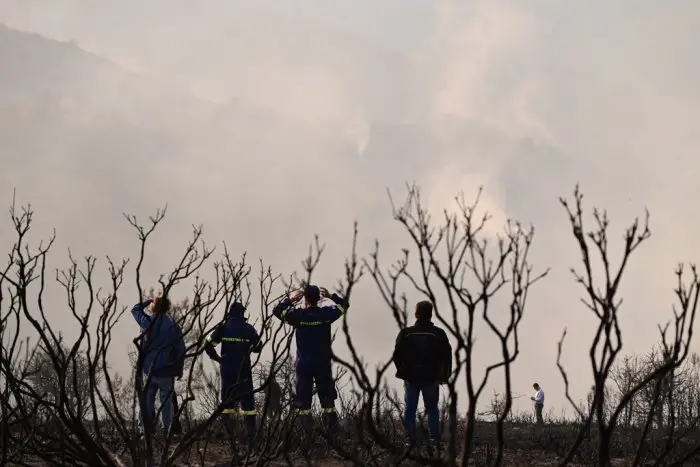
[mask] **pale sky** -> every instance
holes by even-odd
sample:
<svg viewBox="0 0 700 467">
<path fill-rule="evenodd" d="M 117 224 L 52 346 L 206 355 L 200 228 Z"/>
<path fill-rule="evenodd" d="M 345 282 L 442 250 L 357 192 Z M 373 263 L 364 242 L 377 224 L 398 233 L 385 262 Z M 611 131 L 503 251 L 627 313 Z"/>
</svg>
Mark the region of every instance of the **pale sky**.
<svg viewBox="0 0 700 467">
<path fill-rule="evenodd" d="M 36 238 L 57 229 L 58 241 L 51 261 L 60 266 L 69 246 L 75 255 L 135 256 L 139 244 L 120 214 L 125 211 L 144 217 L 168 201 L 170 213 L 150 248 L 146 267 L 152 278 L 172 266 L 194 224 L 203 223 L 208 242 L 264 259 L 285 274 L 297 268 L 316 232 L 329 244 L 319 272 L 331 287 L 341 275 L 355 218 L 360 222 L 361 253 L 368 254 L 376 237 L 382 242 L 384 259 L 398 258 L 409 239 L 391 219 L 386 187 L 400 197 L 404 181 L 418 181 L 433 212 L 453 207 L 452 197 L 461 190 L 471 197 L 480 183 L 485 185 L 484 206 L 494 214 L 494 232 L 508 216 L 535 224 L 537 231 L 532 261 L 553 271 L 533 292 L 521 329 L 521 354 L 514 368 L 514 393 L 528 393 L 535 379 L 547 391 L 547 406 L 556 413 L 567 407 L 555 362 L 556 344 L 565 326 L 570 328 L 564 355 L 576 397 L 583 397 L 591 383 L 587 352 L 594 325 L 568 270 L 580 260 L 558 196 L 569 195 L 579 180 L 589 206 L 609 207 L 615 240 L 634 217 L 650 209 L 652 236 L 633 259 L 622 291 L 625 298 L 622 316 L 626 352 L 644 352 L 656 341 L 656 325 L 670 319 L 674 268 L 679 261 L 698 261 L 700 222 L 687 209 L 700 194 L 695 175 L 700 138 L 700 3 L 692 1 L 486 1 L 460 2 L 418 0 L 354 1 L 137 1 L 1 0 L 0 23 L 76 44 L 124 68 L 118 72 L 108 66 L 77 68 L 68 61 L 42 62 L 11 91 L 0 89 L 3 102 L 33 99 L 46 89 L 75 89 L 66 102 L 73 110 L 4 145 L 0 192 L 7 205 L 16 186 L 20 200 L 36 206 Z M 389 358 L 397 328 L 368 279 L 355 291 L 350 319 L 357 344 L 369 361 Z M 477 342 L 477 357 L 484 367 L 496 350 L 486 335 Z M 52 289 L 56 323 L 66 323 L 60 291 Z M 136 324 L 125 319 L 117 332 L 126 339 L 136 333 Z M 131 278 L 121 298 L 130 304 L 138 299 Z M 126 369 L 125 349 L 114 349 L 115 368 Z M 3 69 L 29 69 L 21 54 Z M 529 408 L 526 398 L 516 400 L 516 410 Z M 0 232 L 4 244 L 11 242 L 5 227 Z"/>
</svg>

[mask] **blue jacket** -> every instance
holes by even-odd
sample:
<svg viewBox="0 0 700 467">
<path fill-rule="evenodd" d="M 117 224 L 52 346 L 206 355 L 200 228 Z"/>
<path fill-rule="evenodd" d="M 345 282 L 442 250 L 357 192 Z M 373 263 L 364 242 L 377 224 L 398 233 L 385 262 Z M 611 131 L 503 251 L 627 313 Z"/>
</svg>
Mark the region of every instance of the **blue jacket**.
<svg viewBox="0 0 700 467">
<path fill-rule="evenodd" d="M 230 307 L 226 320 L 219 325 L 214 330 L 207 338 L 207 345 L 204 349 L 210 357 L 220 363 L 221 372 L 230 375 L 236 376 L 238 381 L 248 380 L 252 379 L 252 371 L 250 357 L 251 352 L 259 353 L 262 348 L 260 336 L 252 325 L 248 323 L 244 316 L 245 308 L 240 302 L 234 302 Z M 222 347 L 220 358 L 216 353 L 214 346 L 221 343 Z"/>
<path fill-rule="evenodd" d="M 297 369 L 311 369 L 330 364 L 332 359 L 331 337 L 331 324 L 343 316 L 349 306 L 347 300 L 334 293 L 331 297 L 335 305 L 320 307 L 316 306 L 304 308 L 293 308 L 293 304 L 289 298 L 283 300 L 274 307 L 273 313 L 277 318 L 294 327 L 296 332 L 295 340 L 297 349 L 296 362 Z"/>
<path fill-rule="evenodd" d="M 143 364 L 143 373 L 150 373 L 153 377 L 176 376 L 182 376 L 186 351 L 184 339 L 180 328 L 169 315 L 159 315 L 151 316 L 145 313 L 144 309 L 151 304 L 153 300 L 148 300 L 142 303 L 136 304 L 132 309 L 132 315 L 141 328 L 140 345 L 141 352 L 145 354 Z"/>
</svg>

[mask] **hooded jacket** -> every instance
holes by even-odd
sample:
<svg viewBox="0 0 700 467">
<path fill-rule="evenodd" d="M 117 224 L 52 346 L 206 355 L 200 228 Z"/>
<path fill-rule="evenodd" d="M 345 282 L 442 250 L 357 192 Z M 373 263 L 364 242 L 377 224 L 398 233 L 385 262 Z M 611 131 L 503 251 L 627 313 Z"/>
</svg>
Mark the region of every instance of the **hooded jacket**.
<svg viewBox="0 0 700 467">
<path fill-rule="evenodd" d="M 205 350 L 212 359 L 220 362 L 221 372 L 230 375 L 237 375 L 238 381 L 252 379 L 252 371 L 250 357 L 251 352 L 259 353 L 263 347 L 259 335 L 253 326 L 247 322 L 245 315 L 245 305 L 235 301 L 230 307 L 226 319 L 208 336 Z M 222 347 L 220 358 L 216 353 L 214 346 L 221 343 Z"/>
<path fill-rule="evenodd" d="M 296 346 L 296 370 L 310 369 L 330 364 L 332 359 L 331 337 L 331 324 L 343 316 L 349 306 L 348 301 L 334 293 L 330 298 L 336 304 L 322 307 L 315 306 L 303 308 L 294 308 L 291 300 L 287 298 L 278 303 L 273 310 L 274 316 L 295 328 L 296 334 L 295 338 Z"/>
<path fill-rule="evenodd" d="M 154 377 L 181 376 L 183 371 L 186 349 L 184 339 L 180 327 L 167 314 L 149 315 L 143 310 L 152 303 L 152 299 L 147 301 L 137 304 L 132 309 L 132 315 L 141 328 L 141 335 L 139 341 L 140 350 L 144 356 L 143 365 L 143 372 Z"/>
</svg>

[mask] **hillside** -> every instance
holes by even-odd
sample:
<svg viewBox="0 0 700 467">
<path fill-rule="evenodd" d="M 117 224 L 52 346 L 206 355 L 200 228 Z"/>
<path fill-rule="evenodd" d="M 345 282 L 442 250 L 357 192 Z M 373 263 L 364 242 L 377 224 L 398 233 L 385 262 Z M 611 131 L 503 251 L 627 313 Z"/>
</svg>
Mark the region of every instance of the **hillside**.
<svg viewBox="0 0 700 467">
<path fill-rule="evenodd" d="M 485 173 L 490 192 L 499 193 L 513 216 L 545 223 L 538 204 L 521 205 L 523 191 L 542 198 L 552 194 L 536 192 L 554 180 L 563 188 L 591 171 L 582 166 L 569 167 L 560 153 L 539 143 L 523 141 L 471 121 L 457 122 L 446 139 L 420 118 L 383 118 L 365 105 L 392 107 L 389 101 L 375 101 L 363 92 L 411 88 L 411 68 L 359 43 L 328 56 L 333 47 L 343 47 L 341 39 L 309 51 L 307 65 L 322 63 L 351 77 L 359 65 L 367 64 L 366 87 L 342 89 L 320 75 L 289 72 L 289 86 L 309 85 L 288 99 L 269 105 L 244 86 L 238 90 L 244 97 L 216 102 L 194 97 L 182 83 L 213 76 L 217 70 L 230 77 L 235 59 L 213 48 L 217 29 L 223 31 L 224 19 L 211 25 L 212 35 L 192 35 L 181 48 L 192 50 L 188 76 L 147 54 L 152 42 L 131 50 L 143 60 L 154 58 L 155 75 L 132 72 L 103 57 L 87 51 L 75 42 L 63 42 L 6 27 L 0 27 L 0 60 L 11 65 L 0 77 L 0 148 L 4 157 L 1 181 L 6 186 L 21 186 L 26 193 L 46 193 L 49 189 L 40 175 L 45 174 L 52 180 L 50 190 L 70 200 L 80 199 L 98 213 L 119 199 L 118 211 L 142 204 L 144 199 L 164 199 L 181 207 L 184 216 L 200 210 L 201 203 L 223 203 L 220 208 L 258 217 L 262 230 L 268 221 L 257 214 L 262 210 L 278 215 L 303 202 L 318 204 L 318 194 L 312 187 L 296 187 L 296 203 L 281 192 L 259 193 L 259 180 L 276 186 L 291 178 L 305 177 L 310 167 L 318 189 L 335 191 L 339 197 L 322 208 L 331 211 L 344 208 L 345 199 L 355 202 L 354 215 L 373 222 L 388 222 L 386 188 L 401 192 L 406 180 L 435 185 L 450 195 L 438 203 L 450 203 L 454 193 L 462 188 L 463 178 L 441 178 L 457 164 L 470 172 Z M 323 40 L 322 30 L 310 31 L 264 56 L 280 58 L 275 67 L 290 61 L 279 55 L 279 49 L 295 50 Z M 131 185 L 144 174 L 159 171 L 162 175 L 152 188 Z M 405 85 L 389 86 L 374 74 L 406 76 Z M 294 24 L 279 20 L 278 38 L 294 36 Z M 220 195 L 234 175 L 239 181 L 223 201 Z M 135 23 L 131 38 L 121 45 L 138 43 L 139 29 Z M 270 77 L 255 62 L 250 76 Z M 256 35 L 241 24 L 242 42 Z M 327 178 L 322 174 L 345 172 L 343 179 Z M 261 39 L 254 50 L 274 44 Z M 255 206 L 242 201 L 255 195 Z M 271 87 L 270 82 L 259 89 L 262 94 Z M 90 173 L 90 181 L 82 180 L 82 173 Z M 181 24 L 172 18 L 169 28 Z M 402 113 L 402 106 L 388 113 Z"/>
<path fill-rule="evenodd" d="M 175 102 L 175 96 L 147 80 L 125 70 L 103 58 L 80 49 L 76 44 L 50 40 L 35 34 L 0 27 L 0 61 L 6 65 L 0 78 L 0 149 L 3 155 L 3 182 L 20 182 L 23 188 L 39 175 L 35 171 L 53 171 L 53 178 L 60 186 L 60 175 L 95 166 L 99 172 L 128 177 L 137 172 L 121 172 L 126 165 L 113 163 L 119 158 L 134 162 L 134 169 L 139 170 L 138 164 L 147 167 L 155 150 L 164 150 L 177 157 L 178 150 L 170 131 L 175 128 L 189 110 L 203 110 L 204 106 L 192 100 L 180 99 L 181 112 L 160 113 L 169 117 L 153 120 L 153 115 L 164 102 Z M 28 172 L 35 176 L 23 181 Z M 129 141 L 128 151 L 122 146 Z"/>
<path fill-rule="evenodd" d="M 276 12 L 261 5 L 215 0 L 200 9 L 185 2 L 142 1 L 124 0 L 117 5 L 63 1 L 50 4 L 28 0 L 10 0 L 11 5 L 6 14 L 13 27 L 40 32 L 59 39 L 78 38 L 84 48 L 97 51 L 117 62 L 192 90 L 200 96 L 216 99 L 239 98 L 253 105 L 266 107 L 272 111 L 285 111 L 285 117 L 293 117 L 289 107 L 280 108 L 280 102 L 292 98 L 316 100 L 320 97 L 331 98 L 341 94 L 350 96 L 376 118 L 398 120 L 416 112 L 405 107 L 412 102 L 408 97 L 415 91 L 417 75 L 411 73 L 411 62 L 401 54 L 384 50 L 360 37 Z M 302 99 L 288 103 L 293 106 L 304 104 Z"/>
<path fill-rule="evenodd" d="M 6 27 L 0 27 L 0 60 L 8 65 L 0 76 L 0 153 L 2 157 L 1 185 L 8 189 L 16 185 L 25 195 L 54 207 L 85 212 L 97 219 L 114 217 L 115 213 L 166 202 L 176 205 L 183 218 L 190 218 L 196 212 L 201 214 L 202 203 L 216 203 L 222 209 L 234 209 L 242 216 L 257 215 L 261 208 L 280 213 L 295 206 L 282 192 L 266 195 L 258 192 L 260 180 L 275 184 L 309 170 L 300 161 L 308 162 L 314 171 L 329 171 L 357 162 L 352 137 L 333 126 L 297 121 L 236 100 L 218 104 L 193 97 L 173 84 L 131 72 L 100 56 L 87 52 L 74 43 L 62 42 Z M 320 186 L 351 186 L 352 180 L 318 180 Z M 313 201 L 316 192 L 300 189 L 296 199 Z M 73 228 L 67 220 L 57 219 L 56 227 L 71 232 Z M 225 189 L 233 178 L 238 179 L 234 187 Z M 209 210 L 209 215 L 218 217 L 218 210 Z M 248 203 L 251 196 L 256 196 L 256 204 Z"/>
</svg>

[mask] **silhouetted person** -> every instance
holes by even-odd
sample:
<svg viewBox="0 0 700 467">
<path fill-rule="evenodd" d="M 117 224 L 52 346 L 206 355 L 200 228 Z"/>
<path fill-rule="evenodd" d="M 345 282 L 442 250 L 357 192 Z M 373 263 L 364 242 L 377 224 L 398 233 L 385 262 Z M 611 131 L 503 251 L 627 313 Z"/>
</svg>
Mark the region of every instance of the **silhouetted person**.
<svg viewBox="0 0 700 467">
<path fill-rule="evenodd" d="M 165 434 L 169 432 L 172 420 L 172 402 L 175 378 L 183 372 L 186 348 L 181 329 L 167 313 L 170 308 L 170 300 L 166 297 L 149 300 L 135 305 L 132 310 L 132 315 L 140 326 L 142 333 L 139 339 L 140 351 L 143 356 L 143 370 L 146 386 L 146 410 L 141 416 L 143 425 L 153 426 L 154 421 L 156 395 L 160 395 L 162 418 Z M 145 309 L 152 304 L 152 315 L 146 314 Z"/>
<path fill-rule="evenodd" d="M 330 433 L 336 428 L 338 420 L 335 405 L 336 393 L 332 369 L 331 324 L 340 318 L 350 306 L 347 300 L 335 294 L 330 295 L 327 289 L 308 284 L 303 291 L 296 291 L 275 306 L 273 313 L 276 317 L 295 328 L 297 353 L 295 366 L 296 374 L 296 386 L 295 403 L 304 428 L 307 434 L 311 432 L 312 427 L 311 410 L 314 383 L 316 384 L 318 397 L 321 404 L 324 426 Z M 319 302 L 322 297 L 331 299 L 335 305 L 319 307 Z M 300 308 L 293 307 L 304 296 L 306 307 Z"/>
<path fill-rule="evenodd" d="M 246 309 L 244 305 L 239 302 L 234 302 L 229 309 L 225 321 L 217 327 L 207 339 L 205 350 L 209 357 L 220 364 L 221 388 L 221 399 L 224 407 L 223 414 L 223 420 L 227 430 L 233 436 L 233 426 L 231 415 L 236 413 L 235 407 L 241 405 L 240 413 L 244 415 L 249 442 L 252 442 L 256 431 L 257 412 L 255 407 L 254 390 L 250 357 L 251 352 L 259 353 L 262 349 L 260 336 L 244 315 Z M 215 346 L 222 343 L 221 357 L 216 353 Z"/>
<path fill-rule="evenodd" d="M 534 403 L 536 417 L 536 421 L 538 425 L 542 425 L 544 423 L 543 418 L 543 408 L 545 396 L 544 390 L 540 387 L 538 383 L 534 383 L 533 388 L 536 392 L 534 396 L 530 398 Z"/>
<path fill-rule="evenodd" d="M 416 413 L 419 399 L 421 395 L 428 417 L 429 439 L 436 445 L 440 442 L 439 385 L 449 379 L 452 369 L 452 349 L 446 334 L 443 330 L 432 323 L 432 304 L 426 300 L 416 303 L 415 315 L 416 321 L 414 325 L 402 329 L 398 334 L 393 355 L 397 378 L 404 380 L 405 400 L 405 411 L 404 424 L 408 445 L 415 443 Z"/>
</svg>

